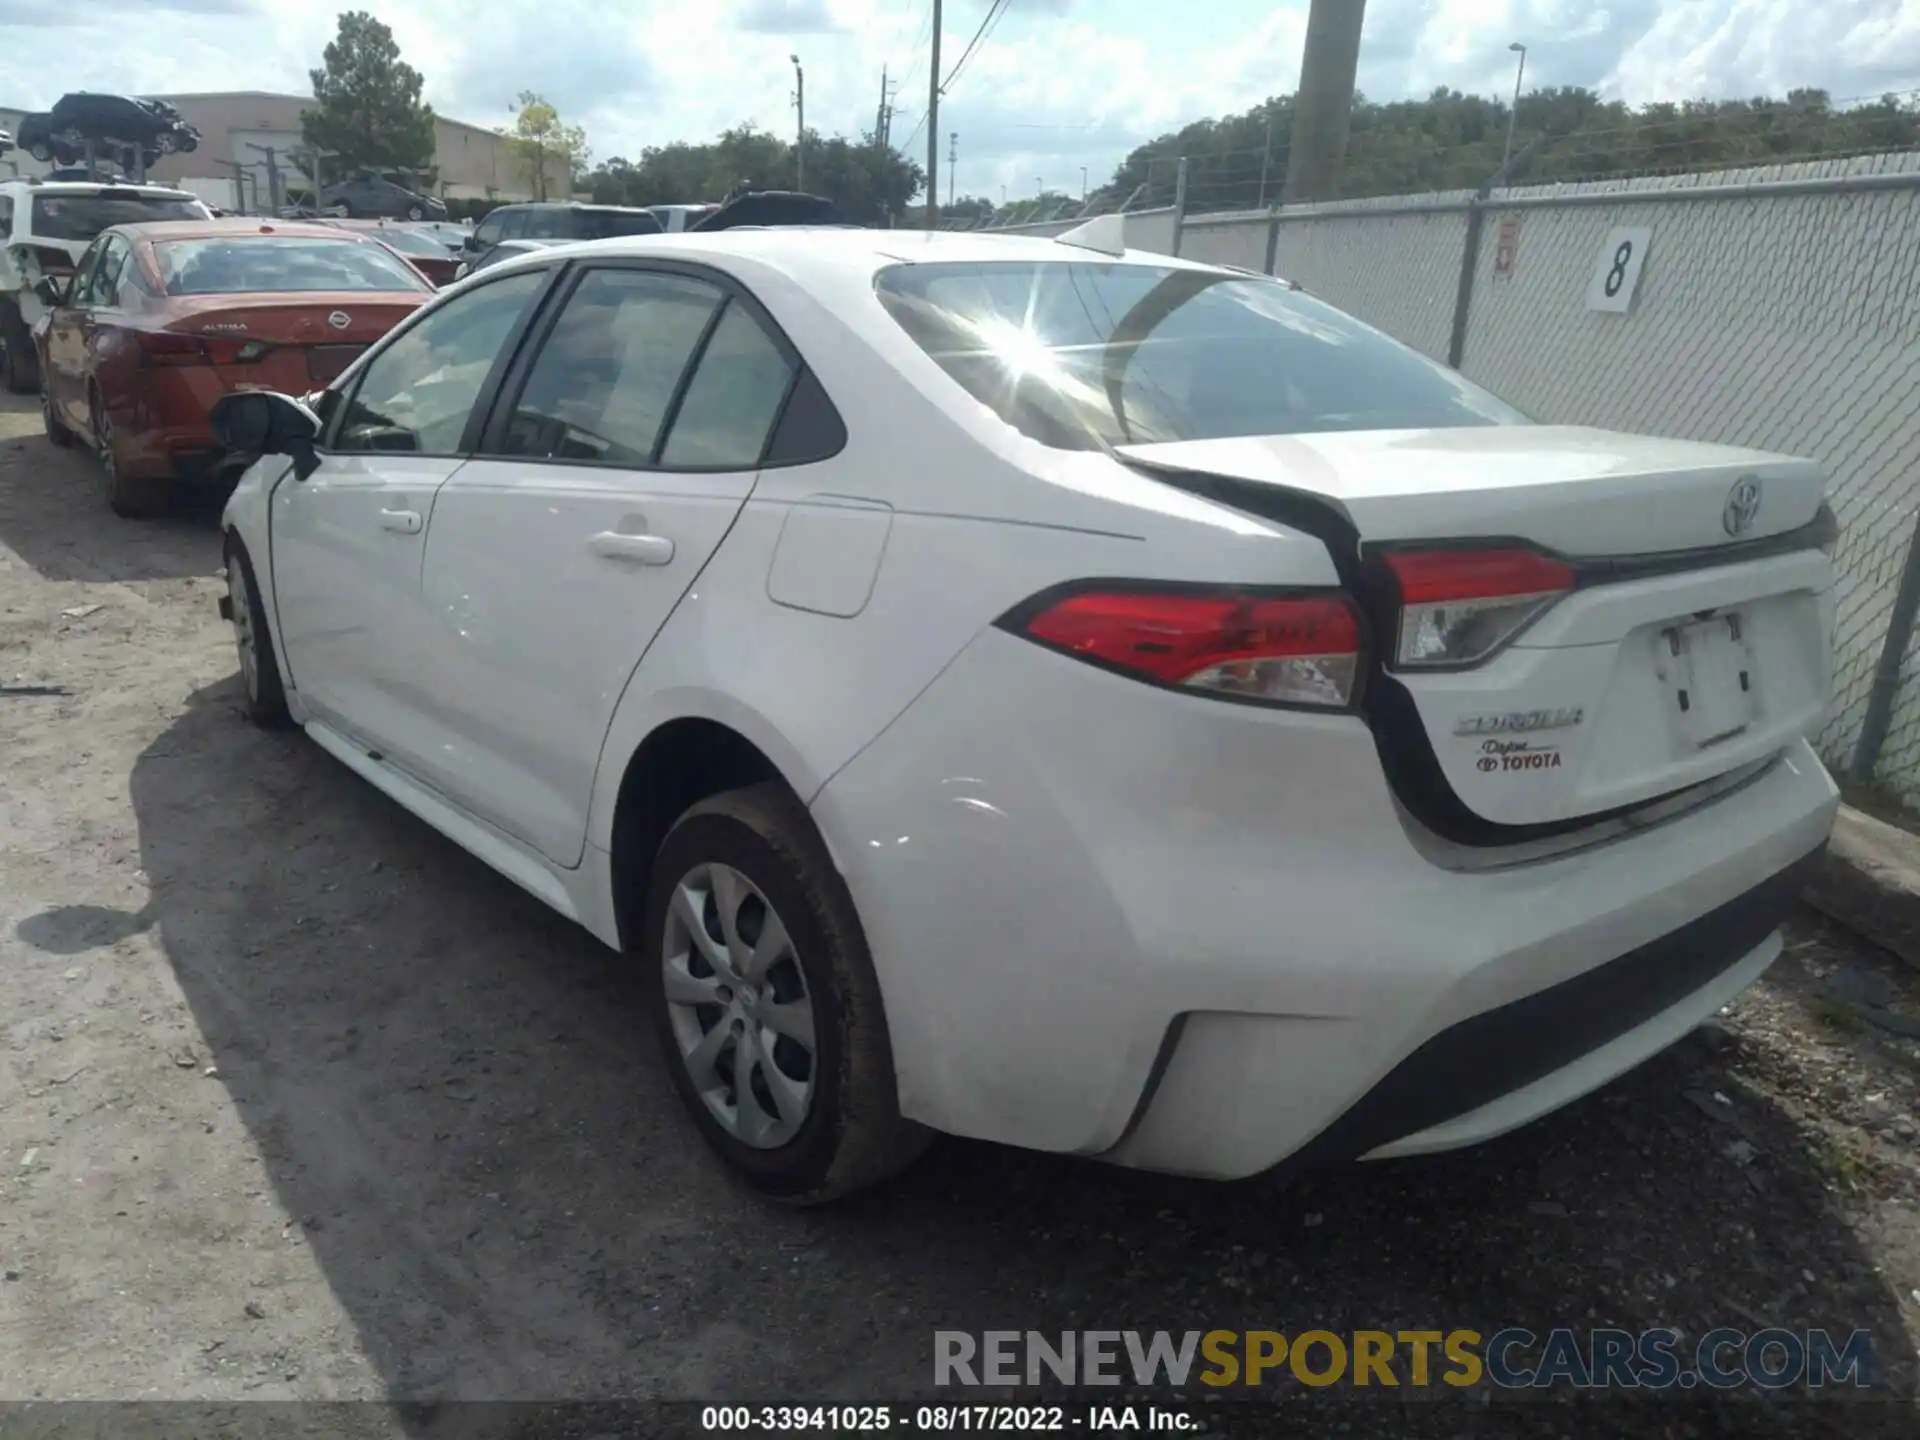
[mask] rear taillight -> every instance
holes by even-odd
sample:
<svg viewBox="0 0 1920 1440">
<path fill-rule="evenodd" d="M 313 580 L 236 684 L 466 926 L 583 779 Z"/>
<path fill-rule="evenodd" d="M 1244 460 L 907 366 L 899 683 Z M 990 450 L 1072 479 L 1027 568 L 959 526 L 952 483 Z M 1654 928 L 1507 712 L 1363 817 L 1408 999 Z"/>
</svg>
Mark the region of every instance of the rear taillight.
<svg viewBox="0 0 1920 1440">
<path fill-rule="evenodd" d="M 1382 559 L 1396 586 L 1400 609 L 1394 663 L 1404 668 L 1449 668 L 1476 665 L 1496 653 L 1574 587 L 1576 574 L 1568 563 L 1524 548 L 1387 551 Z"/>
<path fill-rule="evenodd" d="M 198 337 L 166 331 L 143 331 L 137 333 L 137 343 L 144 363 L 150 366 L 195 365 L 208 363 L 206 352 Z"/>
<path fill-rule="evenodd" d="M 157 366 L 226 365 L 252 363 L 264 357 L 274 348 L 270 342 L 185 334 L 169 331 L 147 331 L 138 333 L 138 344 L 145 364 Z"/>
<path fill-rule="evenodd" d="M 1338 709 L 1352 705 L 1361 669 L 1361 624 L 1358 609 L 1345 595 L 1326 592 L 1280 596 L 1198 588 L 1120 587 L 1104 585 L 1049 599 L 1008 625 L 1027 637 L 1073 656 L 1162 685 L 1247 700 Z"/>
<path fill-rule="evenodd" d="M 1840 540 L 1840 528 L 1835 514 L 1828 503 L 1823 500 L 1817 511 L 1812 527 L 1812 535 L 1818 547 L 1830 560 L 1833 556 Z"/>
</svg>

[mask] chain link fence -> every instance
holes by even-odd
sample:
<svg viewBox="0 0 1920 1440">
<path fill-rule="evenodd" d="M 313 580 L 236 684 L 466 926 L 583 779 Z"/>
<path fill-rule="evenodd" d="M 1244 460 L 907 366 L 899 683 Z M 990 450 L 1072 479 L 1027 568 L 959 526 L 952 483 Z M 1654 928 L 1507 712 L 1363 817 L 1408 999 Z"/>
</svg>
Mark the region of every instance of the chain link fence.
<svg viewBox="0 0 1920 1440">
<path fill-rule="evenodd" d="M 1897 604 L 1913 555 L 1920 496 L 1920 155 L 1906 153 L 1712 172 L 1219 213 L 1155 212 L 1152 227 L 1128 217 L 1128 246 L 1282 275 L 1432 357 L 1449 361 L 1541 422 L 1600 426 L 1805 455 L 1824 464 L 1843 533 L 1837 561 L 1834 707 L 1818 743 L 1829 764 L 1920 806 L 1920 671 L 1911 604 Z M 1624 309 L 1593 308 L 1589 288 L 1619 283 L 1608 277 L 1624 234 L 1641 251 Z"/>
</svg>

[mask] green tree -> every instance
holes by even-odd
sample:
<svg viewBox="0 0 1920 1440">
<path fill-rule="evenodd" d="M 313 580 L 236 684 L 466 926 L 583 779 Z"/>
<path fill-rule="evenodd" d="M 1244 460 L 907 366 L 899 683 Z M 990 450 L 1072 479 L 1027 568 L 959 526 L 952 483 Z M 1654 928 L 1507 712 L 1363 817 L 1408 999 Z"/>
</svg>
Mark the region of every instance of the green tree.
<svg viewBox="0 0 1920 1440">
<path fill-rule="evenodd" d="M 637 205 L 715 202 L 743 183 L 754 189 L 790 188 L 795 171 L 793 143 L 748 125 L 731 128 L 704 145 L 681 142 L 644 149 L 637 161 L 618 155 L 593 168 L 584 178 L 596 202 Z M 874 144 L 871 138 L 823 137 L 810 130 L 807 137 L 807 188 L 834 201 L 856 221 L 877 225 L 900 217 L 924 180 L 924 171 L 910 160 Z"/>
<path fill-rule="evenodd" d="M 1519 98 L 1515 129 L 1516 182 L 1542 183 L 1780 163 L 1814 157 L 1911 150 L 1920 139 L 1920 112 L 1911 99 L 1894 96 L 1839 110 L 1823 90 L 1794 90 L 1784 97 L 1651 103 L 1635 108 L 1576 87 L 1537 89 Z M 1424 98 L 1378 104 L 1356 94 L 1339 196 L 1365 196 L 1478 188 L 1498 171 L 1503 163 L 1511 107 L 1503 101 L 1440 88 Z M 1247 111 L 1198 121 L 1140 146 L 1120 164 L 1099 199 L 1116 205 L 1141 187 L 1135 206 L 1170 204 L 1174 200 L 1181 157 L 1186 158 L 1188 206 L 1202 210 L 1255 208 L 1275 201 L 1285 173 L 1294 97 L 1278 95 Z"/>
<path fill-rule="evenodd" d="M 310 71 L 316 106 L 301 113 L 302 135 L 307 149 L 333 153 L 324 165 L 327 176 L 398 172 L 410 179 L 432 181 L 435 151 L 434 111 L 421 101 L 422 75 L 403 61 L 390 28 L 366 12 L 353 11 L 340 14 L 336 38 L 325 47 L 322 68 Z"/>
<path fill-rule="evenodd" d="M 583 128 L 564 124 L 555 107 L 537 92 L 522 91 L 517 98 L 519 108 L 510 138 L 531 186 L 534 199 L 542 201 L 552 198 L 571 199 L 576 175 L 584 170 L 590 154 Z"/>
</svg>

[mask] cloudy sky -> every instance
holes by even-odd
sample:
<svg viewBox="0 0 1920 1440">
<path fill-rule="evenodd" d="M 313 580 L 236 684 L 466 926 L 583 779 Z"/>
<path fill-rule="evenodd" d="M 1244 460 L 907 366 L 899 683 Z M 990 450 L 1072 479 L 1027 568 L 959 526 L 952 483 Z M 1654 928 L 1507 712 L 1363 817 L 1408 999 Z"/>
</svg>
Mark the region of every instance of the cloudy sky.
<svg viewBox="0 0 1920 1440">
<path fill-rule="evenodd" d="M 520 89 L 540 90 L 587 132 L 596 159 L 678 139 L 701 140 L 742 121 L 785 132 L 793 125 L 791 52 L 805 63 L 808 122 L 819 132 L 854 134 L 873 125 L 884 66 L 899 83 L 893 139 L 902 146 L 927 108 L 930 0 L 359 0 L 393 27 L 406 58 L 426 75 L 426 97 L 446 116 L 484 125 L 503 124 Z M 1794 86 L 1823 86 L 1840 99 L 1920 86 L 1920 0 L 1369 0 L 1359 85 L 1375 99 L 1421 94 L 1440 84 L 1495 95 L 1513 84 L 1511 40 L 1529 44 L 1528 85 L 1586 85 L 1629 100 L 1783 93 Z M 1039 182 L 1077 194 L 1084 165 L 1096 186 L 1134 144 L 1183 123 L 1295 89 L 1308 0 L 1010 0 L 1005 14 L 942 101 L 941 132 L 958 132 L 960 193 L 1031 195 Z M 0 0 L 0 107 L 44 108 L 70 88 L 155 93 L 240 89 L 308 93 L 307 75 L 333 31 L 340 0 Z M 986 15 L 990 0 L 946 0 L 943 70 L 951 68 Z M 924 126 L 912 146 L 924 160 Z"/>
</svg>

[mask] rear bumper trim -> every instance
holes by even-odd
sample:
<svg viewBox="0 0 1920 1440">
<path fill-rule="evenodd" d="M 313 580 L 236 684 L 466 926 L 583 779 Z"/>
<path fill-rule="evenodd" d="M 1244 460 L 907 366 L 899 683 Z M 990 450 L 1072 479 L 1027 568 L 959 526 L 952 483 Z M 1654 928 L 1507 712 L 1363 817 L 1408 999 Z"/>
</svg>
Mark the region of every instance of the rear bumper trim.
<svg viewBox="0 0 1920 1440">
<path fill-rule="evenodd" d="M 1785 922 L 1824 846 L 1727 903 L 1647 944 L 1546 989 L 1456 1023 L 1424 1042 L 1320 1134 L 1286 1159 L 1279 1168 L 1291 1170 L 1355 1159 L 1474 1111 L 1575 1062 L 1669 1009 L 1745 959 Z"/>
</svg>

